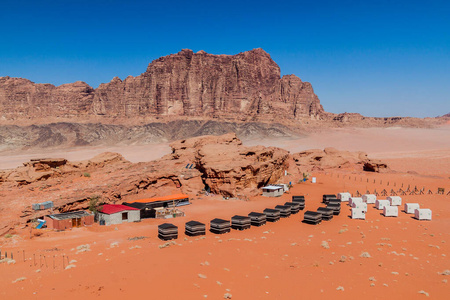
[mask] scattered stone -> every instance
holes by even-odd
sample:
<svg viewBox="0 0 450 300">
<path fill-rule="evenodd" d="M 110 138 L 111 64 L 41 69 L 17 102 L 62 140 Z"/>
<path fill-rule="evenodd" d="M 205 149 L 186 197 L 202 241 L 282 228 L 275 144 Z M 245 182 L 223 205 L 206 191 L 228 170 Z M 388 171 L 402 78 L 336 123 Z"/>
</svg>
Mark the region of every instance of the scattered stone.
<svg viewBox="0 0 450 300">
<path fill-rule="evenodd" d="M 347 258 L 345 255 L 342 255 L 340 258 L 339 262 L 346 262 Z"/>
<path fill-rule="evenodd" d="M 216 281 L 217 284 L 221 286 L 223 284 L 219 281 Z"/>
<path fill-rule="evenodd" d="M 232 298 L 232 294 L 228 293 L 225 293 L 224 295 L 224 299 L 231 299 Z"/>
<path fill-rule="evenodd" d="M 10 264 L 14 264 L 17 262 L 13 259 L 9 258 L 2 258 L 4 259 L 0 259 L 0 263 L 7 263 L 8 265 Z"/>
<path fill-rule="evenodd" d="M 172 245 L 174 245 L 177 243 L 173 241 L 169 241 L 171 242 L 167 242 L 161 245 L 159 245 L 159 247 L 160 249 L 168 247 Z"/>
<path fill-rule="evenodd" d="M 73 264 L 77 262 L 76 260 L 72 260 L 68 263 L 71 264 Z"/>
<path fill-rule="evenodd" d="M 344 291 L 344 287 L 340 286 L 335 289 L 337 290 Z"/>
<path fill-rule="evenodd" d="M 137 236 L 135 237 L 129 237 L 128 240 L 132 241 L 144 239 L 149 238 L 145 236 Z"/>
<path fill-rule="evenodd" d="M 291 243 L 291 246 L 296 246 L 298 244 L 296 243 Z"/>
<path fill-rule="evenodd" d="M 373 283 L 370 284 L 371 288 L 372 287 L 376 285 Z"/>
<path fill-rule="evenodd" d="M 391 274 L 395 275 L 399 275 L 399 273 L 397 272 L 391 272 Z"/>
<path fill-rule="evenodd" d="M 384 283 L 383 286 L 388 287 L 388 284 Z"/>
<path fill-rule="evenodd" d="M 349 230 L 346 228 L 343 229 L 339 230 L 339 232 L 337 233 L 341 234 Z"/>
<path fill-rule="evenodd" d="M 367 252 L 362 252 L 360 255 L 360 257 L 365 258 L 371 258 L 370 254 Z"/>
<path fill-rule="evenodd" d="M 26 280 L 26 277 L 22 277 L 18 278 L 15 280 L 11 282 L 14 283 L 15 283 Z"/>
<path fill-rule="evenodd" d="M 89 244 L 84 244 L 86 245 L 81 245 L 76 248 L 77 249 L 76 254 L 78 254 L 84 252 L 91 251 L 90 246 Z"/>
<path fill-rule="evenodd" d="M 330 247 L 327 241 L 322 241 L 321 246 L 326 249 L 329 249 Z"/>
<path fill-rule="evenodd" d="M 450 270 L 446 270 L 440 273 L 438 274 L 443 275 L 450 275 Z"/>
<path fill-rule="evenodd" d="M 74 268 L 77 266 L 73 264 L 70 264 L 64 268 L 67 270 L 73 268 Z"/>
<path fill-rule="evenodd" d="M 377 280 L 373 277 L 371 277 L 370 276 L 369 281 L 375 281 Z"/>
<path fill-rule="evenodd" d="M 118 242 L 114 242 L 110 244 L 110 248 L 118 247 L 119 245 L 119 243 Z"/>
<path fill-rule="evenodd" d="M 205 279 L 207 278 L 207 276 L 202 274 L 198 274 L 199 279 L 200 278 Z"/>
<path fill-rule="evenodd" d="M 429 293 L 426 292 L 422 290 L 417 293 L 422 294 L 428 297 L 429 297 Z"/>
</svg>

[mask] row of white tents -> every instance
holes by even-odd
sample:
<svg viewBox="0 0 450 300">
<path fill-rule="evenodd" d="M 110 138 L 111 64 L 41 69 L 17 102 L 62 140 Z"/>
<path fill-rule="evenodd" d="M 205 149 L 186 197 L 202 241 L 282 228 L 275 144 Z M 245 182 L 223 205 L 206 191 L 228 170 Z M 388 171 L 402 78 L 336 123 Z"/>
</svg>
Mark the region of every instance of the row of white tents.
<svg viewBox="0 0 450 300">
<path fill-rule="evenodd" d="M 349 206 L 351 206 L 351 215 L 352 219 L 364 219 L 368 208 L 368 204 L 375 204 L 375 208 L 379 210 L 383 210 L 383 215 L 386 217 L 398 217 L 399 208 L 402 204 L 402 198 L 399 196 L 389 196 L 385 199 L 377 199 L 376 195 L 372 194 L 366 194 L 361 197 L 352 197 L 350 193 L 346 192 L 338 193 L 337 198 L 342 202 L 348 202 Z M 432 211 L 429 209 L 423 208 L 422 209 L 418 203 L 404 203 L 404 212 L 408 214 L 414 214 L 416 219 L 421 220 L 431 220 L 432 216 Z"/>
</svg>

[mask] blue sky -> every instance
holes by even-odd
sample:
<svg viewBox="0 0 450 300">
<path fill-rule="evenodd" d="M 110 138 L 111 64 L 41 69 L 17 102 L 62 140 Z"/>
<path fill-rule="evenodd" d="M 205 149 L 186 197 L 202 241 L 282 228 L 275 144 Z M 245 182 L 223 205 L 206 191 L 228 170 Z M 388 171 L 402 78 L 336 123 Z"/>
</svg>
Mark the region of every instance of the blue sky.
<svg viewBox="0 0 450 300">
<path fill-rule="evenodd" d="M 368 116 L 401 116 L 432 117 L 450 112 L 450 1 L 251 1 L 63 1 L 0 1 L 0 76 L 23 77 L 38 83 L 51 83 L 56 85 L 82 80 L 95 87 L 118 76 L 122 79 L 129 75 L 137 76 L 145 71 L 148 64 L 156 58 L 177 52 L 184 48 L 216 54 L 234 54 L 256 48 L 265 49 L 279 65 L 283 74 L 295 74 L 305 81 L 311 82 L 325 109 L 331 112 L 358 112 Z"/>
</svg>

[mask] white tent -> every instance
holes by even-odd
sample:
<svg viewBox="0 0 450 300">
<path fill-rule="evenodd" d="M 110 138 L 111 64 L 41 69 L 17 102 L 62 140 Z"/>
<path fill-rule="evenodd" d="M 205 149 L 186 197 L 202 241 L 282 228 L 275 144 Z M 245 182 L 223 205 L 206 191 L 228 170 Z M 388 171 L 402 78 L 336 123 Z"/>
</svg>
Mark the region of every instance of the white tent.
<svg viewBox="0 0 450 300">
<path fill-rule="evenodd" d="M 386 217 L 398 217 L 398 206 L 385 206 L 383 209 L 383 215 Z"/>
<path fill-rule="evenodd" d="M 364 194 L 366 195 L 362 195 L 362 198 L 365 203 L 370 204 L 374 204 L 376 201 L 376 195 L 372 194 Z"/>
<path fill-rule="evenodd" d="M 365 213 L 362 209 L 354 208 L 352 208 L 351 211 L 351 215 L 352 219 L 365 219 L 366 214 Z"/>
<path fill-rule="evenodd" d="M 381 210 L 386 206 L 390 206 L 390 204 L 389 200 L 376 200 L 375 207 L 380 210 Z"/>
<path fill-rule="evenodd" d="M 388 195 L 387 200 L 389 200 L 391 206 L 400 206 L 402 202 L 402 198 L 398 196 L 389 196 Z"/>
<path fill-rule="evenodd" d="M 352 208 L 359 209 L 360 209 L 365 212 L 367 212 L 367 203 L 363 203 L 353 202 L 352 204 Z"/>
<path fill-rule="evenodd" d="M 410 214 L 415 214 L 415 210 L 420 208 L 420 205 L 417 203 L 405 203 L 404 205 L 404 209 L 405 213 Z"/>
<path fill-rule="evenodd" d="M 338 193 L 337 195 L 337 199 L 341 200 L 341 202 L 345 202 L 349 201 L 349 199 L 351 196 L 351 194 L 347 192 L 342 192 L 344 193 Z"/>
<path fill-rule="evenodd" d="M 432 213 L 431 209 L 416 209 L 415 212 L 415 218 L 419 220 L 431 220 L 432 218 Z"/>
<path fill-rule="evenodd" d="M 363 203 L 363 199 L 360 197 L 350 197 L 349 200 L 349 204 L 351 207 L 353 203 L 360 204 L 358 203 Z"/>
</svg>

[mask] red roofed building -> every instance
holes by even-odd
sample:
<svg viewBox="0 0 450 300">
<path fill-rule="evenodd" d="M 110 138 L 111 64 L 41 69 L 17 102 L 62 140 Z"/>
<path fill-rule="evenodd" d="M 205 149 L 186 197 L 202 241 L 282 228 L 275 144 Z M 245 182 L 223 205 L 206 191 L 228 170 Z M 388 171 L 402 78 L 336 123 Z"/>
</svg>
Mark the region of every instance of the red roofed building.
<svg viewBox="0 0 450 300">
<path fill-rule="evenodd" d="M 140 221 L 140 210 L 136 208 L 124 205 L 108 204 L 103 205 L 101 210 L 99 210 L 97 217 L 100 224 L 103 225 L 109 225 L 120 224 L 124 222 L 136 222 Z"/>
</svg>

